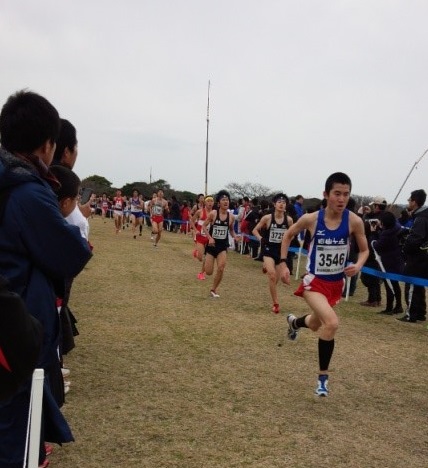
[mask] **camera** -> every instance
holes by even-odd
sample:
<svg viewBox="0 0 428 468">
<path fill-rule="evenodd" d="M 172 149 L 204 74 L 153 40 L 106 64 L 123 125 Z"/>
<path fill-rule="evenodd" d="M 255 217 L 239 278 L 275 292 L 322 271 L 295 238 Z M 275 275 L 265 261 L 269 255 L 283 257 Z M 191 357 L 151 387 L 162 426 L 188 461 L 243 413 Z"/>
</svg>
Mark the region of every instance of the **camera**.
<svg viewBox="0 0 428 468">
<path fill-rule="evenodd" d="M 379 224 L 379 220 L 377 219 L 367 219 L 367 222 L 369 222 L 371 226 L 377 226 Z"/>
<path fill-rule="evenodd" d="M 80 191 L 79 196 L 80 194 L 80 202 L 82 205 L 86 204 L 89 200 L 91 196 L 94 192 L 92 189 L 88 188 L 82 188 Z"/>
</svg>

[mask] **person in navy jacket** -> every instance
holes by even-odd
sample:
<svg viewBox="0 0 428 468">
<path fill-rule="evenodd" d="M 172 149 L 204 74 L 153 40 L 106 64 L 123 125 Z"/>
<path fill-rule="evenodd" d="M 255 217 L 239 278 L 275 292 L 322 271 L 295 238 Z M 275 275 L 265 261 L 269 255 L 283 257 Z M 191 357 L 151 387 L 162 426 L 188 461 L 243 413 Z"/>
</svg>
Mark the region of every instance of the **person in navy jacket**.
<svg viewBox="0 0 428 468">
<path fill-rule="evenodd" d="M 57 352 L 59 333 L 59 320 L 55 300 L 63 291 L 65 278 L 74 277 L 82 270 L 92 255 L 87 242 L 81 236 L 78 228 L 67 223 L 61 214 L 54 190 L 59 188 L 59 183 L 48 169 L 53 157 L 60 126 L 58 111 L 43 97 L 30 91 L 19 91 L 8 98 L 0 114 L 0 274 L 7 278 L 11 290 L 22 296 L 29 312 L 43 325 L 43 342 L 36 368 L 43 368 L 45 373 L 39 465 L 47 466 L 44 442 L 48 441 L 61 444 L 73 440 L 72 433 L 51 392 L 50 377 L 58 370 L 59 364 Z M 11 398 L 0 402 L 0 468 L 23 467 L 24 451 L 31 385 L 30 380 L 23 384 Z"/>
<path fill-rule="evenodd" d="M 402 228 L 396 219 L 393 213 L 385 211 L 380 216 L 380 227 L 379 238 L 373 242 L 373 247 L 380 256 L 382 264 L 386 272 L 391 273 L 402 274 L 404 267 L 404 258 L 402 254 L 399 239 Z M 398 281 L 392 280 L 388 281 L 384 280 L 386 292 L 386 308 L 379 313 L 391 315 L 399 313 L 403 313 L 402 302 L 402 295 L 400 285 Z M 394 304 L 394 297 L 395 299 L 395 307 Z"/>
</svg>

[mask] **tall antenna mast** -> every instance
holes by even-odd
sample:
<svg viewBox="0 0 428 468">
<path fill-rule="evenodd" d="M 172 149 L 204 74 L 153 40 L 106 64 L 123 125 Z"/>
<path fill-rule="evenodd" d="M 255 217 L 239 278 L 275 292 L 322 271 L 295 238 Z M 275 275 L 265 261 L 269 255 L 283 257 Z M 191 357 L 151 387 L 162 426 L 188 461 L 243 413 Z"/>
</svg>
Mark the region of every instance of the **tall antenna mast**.
<svg viewBox="0 0 428 468">
<path fill-rule="evenodd" d="M 207 119 L 206 117 L 207 122 L 206 143 L 206 152 L 205 171 L 205 196 L 209 195 L 208 194 L 208 157 L 209 137 L 209 114 L 210 94 L 210 80 L 208 83 L 208 93 L 207 114 Z"/>
</svg>

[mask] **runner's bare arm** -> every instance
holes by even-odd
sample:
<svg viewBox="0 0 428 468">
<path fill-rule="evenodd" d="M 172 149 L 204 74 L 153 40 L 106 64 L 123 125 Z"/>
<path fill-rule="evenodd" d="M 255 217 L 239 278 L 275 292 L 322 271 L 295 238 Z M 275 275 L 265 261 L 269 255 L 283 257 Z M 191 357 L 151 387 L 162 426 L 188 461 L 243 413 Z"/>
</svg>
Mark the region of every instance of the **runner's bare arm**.
<svg viewBox="0 0 428 468">
<path fill-rule="evenodd" d="M 290 284 L 290 273 L 288 267 L 283 259 L 287 258 L 288 251 L 292 240 L 297 234 L 304 230 L 310 230 L 310 232 L 313 232 L 314 226 L 318 213 L 319 212 L 314 212 L 316 213 L 305 214 L 295 223 L 291 225 L 284 235 L 281 244 L 281 252 L 280 256 L 281 260 L 280 267 L 280 273 L 281 281 L 286 284 Z"/>
<path fill-rule="evenodd" d="M 196 223 L 200 218 L 201 214 L 201 210 L 197 210 L 190 219 L 190 223 L 191 227 L 192 230 L 196 231 Z"/>
<path fill-rule="evenodd" d="M 236 234 L 234 230 L 235 215 L 231 214 L 229 216 L 229 232 L 232 237 L 235 241 L 239 241 L 241 238 L 241 236 Z"/>
<path fill-rule="evenodd" d="M 269 213 L 268 215 L 264 215 L 260 220 L 255 227 L 252 232 L 252 233 L 261 243 L 262 237 L 260 233 L 261 230 L 268 227 L 268 221 L 270 220 L 271 216 Z"/>
<path fill-rule="evenodd" d="M 359 250 L 357 262 L 354 264 L 349 265 L 345 267 L 344 271 L 347 276 L 353 276 L 359 272 L 364 265 L 369 255 L 369 249 L 364 229 L 364 225 L 362 219 L 351 211 L 350 216 L 350 233 L 353 234 Z"/>
<path fill-rule="evenodd" d="M 207 236 L 209 243 L 212 244 L 214 243 L 214 239 L 210 236 L 208 228 L 208 224 L 209 225 L 215 221 L 217 215 L 217 211 L 216 210 L 212 210 L 207 217 L 207 218 L 204 222 L 201 229 L 203 233 Z"/>
</svg>

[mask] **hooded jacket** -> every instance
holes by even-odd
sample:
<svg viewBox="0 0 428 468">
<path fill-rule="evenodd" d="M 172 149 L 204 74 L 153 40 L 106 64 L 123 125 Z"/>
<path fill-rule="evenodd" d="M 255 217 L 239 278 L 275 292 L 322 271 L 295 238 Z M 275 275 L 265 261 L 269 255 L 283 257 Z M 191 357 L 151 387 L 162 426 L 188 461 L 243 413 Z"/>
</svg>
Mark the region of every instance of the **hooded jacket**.
<svg viewBox="0 0 428 468">
<path fill-rule="evenodd" d="M 86 240 L 81 237 L 79 228 L 68 224 L 61 214 L 56 196 L 50 185 L 51 181 L 46 166 L 34 156 L 28 158 L 15 156 L 0 147 L 0 274 L 8 279 L 10 290 L 19 294 L 23 298 L 29 313 L 39 320 L 43 328 L 43 344 L 36 367 L 45 369 L 45 376 L 43 412 L 45 439 L 54 442 L 65 442 L 73 440 L 71 432 L 52 395 L 48 384 L 50 368 L 58 361 L 57 350 L 59 335 L 59 319 L 55 302 L 58 292 L 64 284 L 66 278 L 72 278 L 82 270 L 92 255 Z M 0 402 L 0 466 L 10 463 L 9 467 L 23 456 L 22 431 L 25 439 L 25 426 L 31 382 L 27 382 L 10 400 Z M 6 462 L 2 457 L 6 452 L 9 458 Z"/>
<path fill-rule="evenodd" d="M 78 228 L 67 223 L 60 212 L 57 198 L 50 186 L 29 163 L 16 157 L 0 148 L 0 274 L 9 279 L 9 288 L 22 296 L 26 303 L 29 312 L 43 324 L 46 345 L 56 345 L 58 330 L 58 320 L 53 320 L 52 315 L 57 319 L 55 300 L 66 278 L 75 277 L 84 267 L 92 255 L 87 243 L 81 236 Z M 44 368 L 46 364 L 45 348 L 38 364 Z"/>
</svg>

